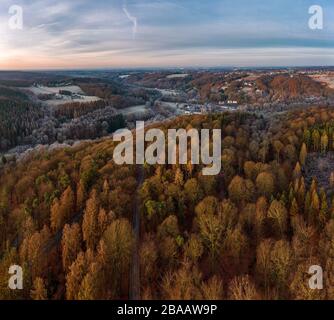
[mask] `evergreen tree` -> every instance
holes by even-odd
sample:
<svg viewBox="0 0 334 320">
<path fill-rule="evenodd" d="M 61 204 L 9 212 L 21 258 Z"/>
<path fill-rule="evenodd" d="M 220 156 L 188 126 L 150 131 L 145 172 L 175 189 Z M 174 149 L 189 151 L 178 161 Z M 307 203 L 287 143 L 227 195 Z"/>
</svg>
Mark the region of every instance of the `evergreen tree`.
<svg viewBox="0 0 334 320">
<path fill-rule="evenodd" d="M 31 291 L 31 298 L 34 300 L 47 300 L 47 290 L 45 287 L 45 285 L 43 279 L 38 277 L 38 278 L 35 279 L 33 284 L 33 288 Z"/>
<path fill-rule="evenodd" d="M 82 228 L 83 238 L 86 243 L 87 247 L 93 249 L 97 245 L 99 238 L 99 227 L 98 222 L 99 206 L 99 202 L 96 189 L 95 188 L 92 192 L 90 197 L 87 201 L 85 210 L 82 224 Z"/>
<path fill-rule="evenodd" d="M 299 159 L 301 165 L 304 166 L 306 161 L 307 155 L 307 147 L 305 143 L 303 143 L 301 149 Z"/>
<path fill-rule="evenodd" d="M 81 232 L 79 224 L 76 223 L 70 226 L 66 224 L 63 230 L 62 243 L 62 257 L 63 267 L 66 272 L 75 260 L 78 254 L 81 250 Z"/>
</svg>

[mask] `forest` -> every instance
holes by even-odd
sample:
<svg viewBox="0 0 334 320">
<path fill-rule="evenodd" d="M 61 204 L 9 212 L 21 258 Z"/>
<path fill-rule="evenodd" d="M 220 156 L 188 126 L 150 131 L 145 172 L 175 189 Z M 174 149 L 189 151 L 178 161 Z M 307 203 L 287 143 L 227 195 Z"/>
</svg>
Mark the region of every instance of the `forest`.
<svg viewBox="0 0 334 320">
<path fill-rule="evenodd" d="M 38 120 L 42 118 L 43 114 L 42 109 L 38 106 L 36 106 L 28 102 L 23 103 L 21 102 L 3 101 L 5 102 L 1 102 L 0 117 L 0 150 L 5 150 L 18 144 L 23 142 L 24 137 L 30 135 L 34 129 L 38 128 Z"/>
<path fill-rule="evenodd" d="M 104 100 L 107 105 L 111 105 L 117 109 L 121 109 L 132 106 L 137 105 L 143 105 L 149 97 L 146 91 L 142 92 L 135 88 L 126 88 L 119 83 L 111 80 L 106 80 L 101 82 L 94 79 L 87 78 L 83 79 L 75 79 L 73 80 L 82 90 L 85 94 L 98 97 Z"/>
<path fill-rule="evenodd" d="M 256 80 L 257 87 L 265 92 L 270 100 L 279 100 L 283 101 L 287 99 L 291 100 L 300 99 L 304 97 L 316 97 L 327 96 L 334 97 L 334 91 L 321 83 L 314 80 L 307 76 L 303 75 L 296 76 L 287 74 L 284 74 L 276 76 L 265 75 Z"/>
<path fill-rule="evenodd" d="M 185 116 L 159 124 L 160 129 L 177 128 L 222 128 L 222 172 L 216 176 L 202 176 L 201 165 L 170 165 L 118 166 L 113 163 L 112 156 L 115 143 L 111 139 L 81 144 L 61 150 L 36 152 L 22 162 L 7 165 L 0 174 L 0 299 L 128 299 L 130 290 L 130 272 L 134 250 L 138 247 L 140 278 L 140 299 L 223 299 L 236 300 L 271 299 L 334 299 L 334 241 L 334 201 L 330 189 L 334 184 L 334 170 L 327 178 L 328 183 L 304 175 L 312 164 L 309 159 L 326 157 L 334 151 L 334 110 L 325 106 L 292 111 L 269 119 L 247 112 Z M 24 289 L 18 291 L 8 290 L 8 267 L 13 264 L 21 265 L 24 271 Z M 324 290 L 310 290 L 308 269 L 313 265 L 321 265 L 324 270 Z M 140 236 L 137 245 L 132 219 L 136 208 L 140 213 Z M 143 180 L 138 176 L 142 170 Z"/>
<path fill-rule="evenodd" d="M 0 166 L 6 161 L 6 152 L 18 146 L 25 148 L 33 147 L 39 144 L 50 144 L 56 142 L 62 143 L 67 140 L 97 138 L 106 135 L 120 128 L 125 127 L 125 119 L 114 109 L 130 106 L 134 104 L 146 104 L 142 93 L 130 95 L 125 91 L 120 95 L 103 96 L 103 99 L 93 102 L 75 102 L 71 101 L 51 107 L 44 103 L 54 95 L 52 94 L 40 94 L 35 96 L 27 89 L 38 81 L 44 85 L 58 86 L 66 80 L 70 83 L 78 80 L 48 75 L 32 74 L 32 79 L 27 80 L 24 73 L 0 73 L 0 154 Z M 106 91 L 113 89 L 110 85 L 91 82 L 88 92 L 95 92 L 99 95 L 99 88 L 105 86 Z M 81 78 L 80 83 L 85 83 L 94 80 Z M 3 80 L 3 74 L 8 75 L 8 80 Z"/>
</svg>

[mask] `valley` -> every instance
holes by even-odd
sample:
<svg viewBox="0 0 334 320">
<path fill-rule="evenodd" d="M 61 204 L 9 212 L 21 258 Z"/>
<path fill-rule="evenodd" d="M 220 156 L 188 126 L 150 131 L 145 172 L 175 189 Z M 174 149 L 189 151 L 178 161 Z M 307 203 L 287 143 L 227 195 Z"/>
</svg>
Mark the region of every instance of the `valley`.
<svg viewBox="0 0 334 320">
<path fill-rule="evenodd" d="M 23 151 L 34 149 L 37 146 L 57 143 L 71 145 L 81 140 L 96 139 L 109 135 L 117 129 L 123 126 L 134 128 L 136 120 L 144 120 L 150 123 L 156 123 L 182 115 L 202 114 L 231 111 L 255 112 L 265 115 L 313 105 L 326 105 L 334 103 L 334 89 L 323 79 L 331 79 L 332 70 L 304 69 L 284 69 L 270 70 L 205 70 L 182 72 L 148 72 L 104 72 L 90 71 L 78 73 L 73 77 L 72 73 L 30 73 L 0 72 L 0 97 L 2 101 L 9 101 L 13 96 L 22 98 L 17 103 L 31 104 L 39 113 L 38 117 L 33 119 L 23 129 L 22 133 L 16 136 L 14 142 L 4 134 L 1 139 L 0 151 L 5 158 L 12 159 Z M 13 130 L 17 133 L 17 128 L 12 127 L 5 130 Z M 29 117 L 33 116 L 29 110 Z M 86 131 L 87 126 L 91 129 Z"/>
<path fill-rule="evenodd" d="M 334 179 L 334 109 L 332 89 L 322 81 L 314 80 L 314 75 L 331 70 L 283 70 L 188 71 L 177 76 L 177 71 L 133 72 L 113 72 L 74 74 L 0 74 L 1 85 L 0 108 L 1 151 L 0 190 L 0 298 L 5 299 L 63 299 L 74 300 L 115 299 L 202 300 L 289 299 L 330 299 L 334 297 L 330 286 L 319 292 L 306 287 L 305 271 L 312 265 L 321 265 L 329 271 L 333 270 L 332 246 L 334 207 L 332 187 Z M 172 128 L 221 130 L 221 172 L 212 176 L 203 175 L 206 163 L 117 165 L 112 157 L 117 144 L 112 137 L 117 128 L 135 130 L 137 121 L 145 121 L 145 131 L 156 128 L 166 132 Z M 26 275 L 24 290 L 13 292 L 6 287 L 7 269 L 14 261 L 23 267 Z M 97 98 L 91 102 L 77 101 L 75 95 Z M 59 94 L 63 103 L 49 103 L 49 94 L 54 98 Z M 186 142 L 188 155 L 192 148 Z M 332 280 L 326 275 L 327 284 Z"/>
</svg>

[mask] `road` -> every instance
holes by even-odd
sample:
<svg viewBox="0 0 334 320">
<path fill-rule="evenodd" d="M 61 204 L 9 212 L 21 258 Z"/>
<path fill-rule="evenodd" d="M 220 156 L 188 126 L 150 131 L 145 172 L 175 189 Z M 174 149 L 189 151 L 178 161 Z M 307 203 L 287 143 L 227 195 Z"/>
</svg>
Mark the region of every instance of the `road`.
<svg viewBox="0 0 334 320">
<path fill-rule="evenodd" d="M 140 200 L 139 191 L 142 184 L 144 180 L 144 170 L 142 165 L 137 165 L 137 189 L 134 202 L 133 219 L 133 226 L 135 242 L 133 250 L 132 260 L 130 272 L 130 277 L 129 300 L 140 300 L 140 273 L 139 252 L 140 230 L 140 204 L 141 206 Z"/>
</svg>

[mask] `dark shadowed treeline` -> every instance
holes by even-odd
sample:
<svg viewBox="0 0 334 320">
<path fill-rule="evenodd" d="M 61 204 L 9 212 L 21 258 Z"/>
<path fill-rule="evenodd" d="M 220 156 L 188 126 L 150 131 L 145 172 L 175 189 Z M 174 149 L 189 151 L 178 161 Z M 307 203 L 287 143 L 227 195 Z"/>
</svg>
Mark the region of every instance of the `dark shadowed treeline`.
<svg viewBox="0 0 334 320">
<path fill-rule="evenodd" d="M 30 102 L 26 102 L 6 100 L 0 100 L 0 151 L 4 151 L 11 147 L 23 142 L 24 138 L 32 133 L 32 131 L 38 127 L 38 121 L 44 115 L 40 107 Z"/>
</svg>

